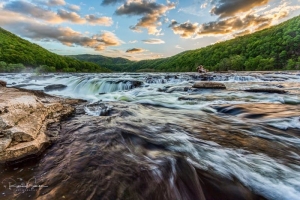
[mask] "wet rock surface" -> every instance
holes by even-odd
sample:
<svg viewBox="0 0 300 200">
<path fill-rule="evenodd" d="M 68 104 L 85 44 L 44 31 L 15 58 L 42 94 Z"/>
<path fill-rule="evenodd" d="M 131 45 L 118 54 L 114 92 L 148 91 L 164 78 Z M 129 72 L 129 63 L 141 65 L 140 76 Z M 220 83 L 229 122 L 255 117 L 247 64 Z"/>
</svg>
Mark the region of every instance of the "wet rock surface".
<svg viewBox="0 0 300 200">
<path fill-rule="evenodd" d="M 107 81 L 107 83 L 116 84 L 120 84 L 120 83 L 124 84 L 128 84 L 129 85 L 129 89 L 136 88 L 136 87 L 140 87 L 143 83 L 142 81 L 132 80 L 120 80 L 116 81 Z"/>
<path fill-rule="evenodd" d="M 186 92 L 191 88 L 187 86 L 177 86 L 175 87 L 171 87 L 165 90 L 167 91 L 164 92 L 168 93 L 177 92 Z"/>
<path fill-rule="evenodd" d="M 83 109 L 84 110 L 86 114 L 93 116 L 107 116 L 112 108 L 112 106 L 108 106 L 103 103 L 100 101 L 101 102 L 97 102 L 85 105 Z M 77 110 L 81 110 L 83 108 L 77 107 Z"/>
<path fill-rule="evenodd" d="M 222 83 L 216 82 L 212 82 L 202 81 L 204 82 L 200 81 L 202 82 L 195 82 L 193 86 L 191 87 L 196 88 L 211 89 L 226 89 L 226 86 Z"/>
<path fill-rule="evenodd" d="M 74 110 L 71 106 L 67 104 L 67 100 L 64 100 L 50 96 L 38 91 L 28 91 L 24 89 L 5 88 L 1 87 L 0 90 L 0 131 L 1 135 L 0 140 L 0 161 L 1 163 L 20 159 L 29 155 L 38 154 L 51 142 L 51 139 L 45 134 L 48 124 L 54 123 L 60 121 L 65 116 L 71 114 Z"/>
<path fill-rule="evenodd" d="M 34 75 L 27 78 L 29 80 L 42 80 L 49 79 L 55 77 L 54 75 Z"/>
<path fill-rule="evenodd" d="M 251 89 L 247 89 L 243 91 L 250 92 L 259 92 L 274 93 L 282 94 L 286 93 L 286 91 L 281 89 L 273 88 L 249 88 Z"/>
<path fill-rule="evenodd" d="M 49 85 L 45 87 L 44 86 L 44 91 L 47 92 L 52 91 L 56 91 L 54 90 L 58 91 L 65 90 L 63 89 L 67 88 L 67 86 L 62 84 L 52 84 L 54 85 Z"/>
<path fill-rule="evenodd" d="M 6 87 L 7 83 L 4 81 L 0 80 L 0 87 Z"/>
</svg>

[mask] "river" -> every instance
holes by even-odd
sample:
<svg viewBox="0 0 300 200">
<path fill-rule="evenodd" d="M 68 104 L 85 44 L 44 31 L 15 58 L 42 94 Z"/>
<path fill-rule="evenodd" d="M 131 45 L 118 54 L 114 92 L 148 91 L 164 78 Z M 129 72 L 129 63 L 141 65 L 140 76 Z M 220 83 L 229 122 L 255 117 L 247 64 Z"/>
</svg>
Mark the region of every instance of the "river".
<svg viewBox="0 0 300 200">
<path fill-rule="evenodd" d="M 83 99 L 88 101 L 78 106 L 75 116 L 64 121 L 59 125 L 55 125 L 48 130 L 58 130 L 59 134 L 49 148 L 41 155 L 21 163 L 0 166 L 0 199 L 207 199 L 254 199 L 297 200 L 300 196 L 300 71 L 292 72 L 251 72 L 229 73 L 209 73 L 205 75 L 193 73 L 163 73 L 83 74 L 51 74 L 36 76 L 32 74 L 0 74 L 0 79 L 6 81 L 9 87 L 17 87 L 35 90 L 45 90 L 46 85 L 61 84 L 56 90 L 48 89 L 46 93 L 62 97 Z M 207 81 L 223 83 L 227 89 L 208 89 L 192 88 L 193 84 L 199 81 Z M 254 90 L 264 88 L 274 92 L 259 92 Z"/>
</svg>

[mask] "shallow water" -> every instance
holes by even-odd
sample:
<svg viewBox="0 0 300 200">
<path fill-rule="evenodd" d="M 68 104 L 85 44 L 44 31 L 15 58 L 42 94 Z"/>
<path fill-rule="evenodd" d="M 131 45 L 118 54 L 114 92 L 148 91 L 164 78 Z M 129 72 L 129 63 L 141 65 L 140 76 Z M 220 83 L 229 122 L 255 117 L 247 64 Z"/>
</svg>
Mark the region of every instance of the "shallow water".
<svg viewBox="0 0 300 200">
<path fill-rule="evenodd" d="M 0 79 L 7 81 L 7 85 L 39 90 L 50 84 L 63 84 L 68 86 L 64 90 L 48 92 L 49 94 L 67 97 L 87 99 L 88 103 L 78 106 L 76 115 L 66 121 L 60 126 L 53 124 L 49 131 L 58 129 L 60 136 L 53 139 L 53 145 L 40 156 L 23 163 L 0 166 L 0 199 L 180 199 L 299 199 L 300 191 L 300 72 L 251 72 L 246 73 L 214 74 L 205 77 L 194 73 L 166 74 L 61 74 L 33 79 L 31 74 L 1 74 Z M 226 84 L 227 90 L 195 89 L 191 87 L 195 81 L 203 80 L 216 81 Z M 250 88 L 263 88 L 285 89 L 285 94 L 269 93 L 255 93 L 243 91 Z M 12 184 L 18 186 L 23 184 L 27 187 L 9 188 Z"/>
</svg>

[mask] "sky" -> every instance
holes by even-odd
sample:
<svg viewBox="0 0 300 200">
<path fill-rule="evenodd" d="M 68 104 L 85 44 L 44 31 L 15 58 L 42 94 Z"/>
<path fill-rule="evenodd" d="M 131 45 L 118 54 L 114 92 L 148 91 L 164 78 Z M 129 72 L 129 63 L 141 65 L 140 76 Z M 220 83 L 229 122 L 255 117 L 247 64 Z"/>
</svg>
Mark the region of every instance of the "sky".
<svg viewBox="0 0 300 200">
<path fill-rule="evenodd" d="M 300 14 L 300 0 L 170 0 L 102 0 L 94 1 L 72 0 L 0 0 L 0 26 L 5 29 L 23 38 L 39 45 L 52 52 L 62 55 L 70 55 L 85 54 L 102 55 L 112 57 L 121 57 L 133 60 L 141 60 L 168 57 L 184 51 L 201 48 L 212 44 L 257 31 L 277 24 Z"/>
</svg>

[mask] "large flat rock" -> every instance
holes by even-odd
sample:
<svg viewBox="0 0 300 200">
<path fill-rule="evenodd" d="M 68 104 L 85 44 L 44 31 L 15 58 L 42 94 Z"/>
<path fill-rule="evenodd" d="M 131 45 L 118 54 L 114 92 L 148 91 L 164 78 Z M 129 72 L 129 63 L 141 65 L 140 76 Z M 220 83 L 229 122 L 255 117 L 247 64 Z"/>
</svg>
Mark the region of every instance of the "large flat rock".
<svg viewBox="0 0 300 200">
<path fill-rule="evenodd" d="M 29 91 L 22 89 L 0 87 L 0 163 L 17 160 L 30 155 L 40 153 L 50 142 L 50 138 L 45 134 L 48 124 L 58 122 L 65 116 L 71 114 L 75 109 L 65 100 L 47 95 L 36 91 Z"/>
<path fill-rule="evenodd" d="M 203 81 L 199 82 L 195 82 L 193 86 L 191 87 L 195 88 L 210 89 L 226 89 L 226 86 L 222 83 L 216 82 Z"/>
</svg>

